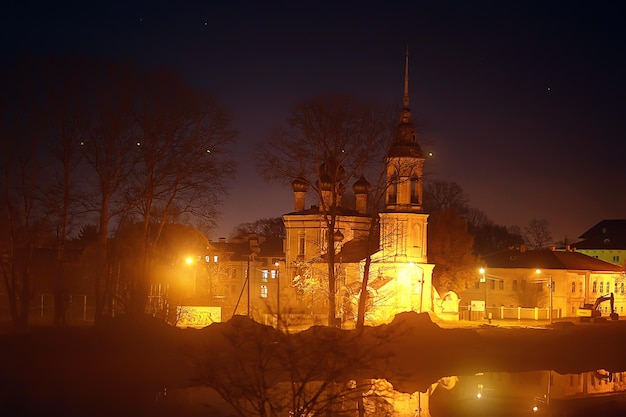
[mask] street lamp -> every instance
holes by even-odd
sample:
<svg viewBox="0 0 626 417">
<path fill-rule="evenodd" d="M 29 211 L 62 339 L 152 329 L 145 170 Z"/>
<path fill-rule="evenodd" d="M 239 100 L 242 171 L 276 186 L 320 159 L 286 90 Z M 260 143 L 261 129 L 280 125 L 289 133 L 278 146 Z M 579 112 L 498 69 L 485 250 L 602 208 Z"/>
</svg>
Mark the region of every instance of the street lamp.
<svg viewBox="0 0 626 417">
<path fill-rule="evenodd" d="M 485 287 L 484 294 L 484 319 L 488 319 L 487 312 L 487 284 L 486 280 L 485 269 L 481 267 L 479 271 L 481 274 L 480 282 L 485 284 L 484 285 L 484 289 Z"/>
<path fill-rule="evenodd" d="M 277 329 L 279 325 L 280 327 L 280 280 L 279 263 L 277 260 L 274 264 L 276 268 L 276 276 L 277 296 L 277 302 L 276 300 L 277 308 Z"/>
<path fill-rule="evenodd" d="M 535 281 L 535 282 L 542 283 L 547 283 L 550 292 L 549 297 L 549 323 L 552 324 L 553 306 L 553 299 L 554 283 L 551 275 L 549 275 L 548 278 L 540 278 L 536 280 Z M 535 274 L 540 275 L 542 271 L 540 269 L 536 269 Z"/>
<path fill-rule="evenodd" d="M 480 282 L 484 284 L 485 288 L 484 293 L 484 318 L 488 320 L 487 305 L 487 282 L 488 280 L 492 281 L 496 281 L 503 282 L 503 279 L 500 277 L 486 273 L 486 271 L 484 267 L 480 267 L 479 271 L 481 275 Z"/>
</svg>

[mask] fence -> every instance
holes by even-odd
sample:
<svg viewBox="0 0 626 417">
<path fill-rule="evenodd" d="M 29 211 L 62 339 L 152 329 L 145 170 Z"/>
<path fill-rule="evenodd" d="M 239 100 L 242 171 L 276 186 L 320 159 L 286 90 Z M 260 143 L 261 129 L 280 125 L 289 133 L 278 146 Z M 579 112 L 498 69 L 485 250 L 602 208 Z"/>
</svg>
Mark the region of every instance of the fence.
<svg viewBox="0 0 626 417">
<path fill-rule="evenodd" d="M 94 319 L 95 309 L 93 297 L 85 294 L 70 294 L 68 300 L 68 306 L 65 318 L 66 324 L 77 325 L 82 325 L 93 324 Z M 39 325 L 50 325 L 54 323 L 54 294 L 35 294 L 32 299 L 29 306 L 29 323 Z M 7 294 L 0 294 L 0 320 L 6 322 L 11 320 L 10 308 Z"/>
<path fill-rule="evenodd" d="M 484 320 L 486 316 L 496 320 L 550 320 L 550 307 L 541 308 L 537 307 L 532 308 L 512 307 L 506 307 L 502 306 L 498 307 L 487 307 L 487 311 L 480 310 L 476 311 L 471 309 L 471 306 L 459 306 L 459 315 L 461 320 Z M 561 309 L 553 309 L 552 316 L 553 320 L 561 317 Z"/>
</svg>

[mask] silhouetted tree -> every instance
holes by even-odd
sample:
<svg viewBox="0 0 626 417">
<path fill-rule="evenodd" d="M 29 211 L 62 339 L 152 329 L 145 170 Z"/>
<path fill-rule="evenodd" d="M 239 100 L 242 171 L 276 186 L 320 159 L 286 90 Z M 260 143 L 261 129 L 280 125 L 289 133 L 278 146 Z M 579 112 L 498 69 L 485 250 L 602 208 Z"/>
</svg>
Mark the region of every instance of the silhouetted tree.
<svg viewBox="0 0 626 417">
<path fill-rule="evenodd" d="M 524 241 L 530 249 L 546 249 L 552 242 L 552 236 L 549 229 L 549 222 L 545 219 L 539 219 L 533 218 L 524 228 Z"/>
<path fill-rule="evenodd" d="M 285 228 L 284 223 L 281 217 L 270 218 L 260 219 L 253 222 L 242 223 L 235 227 L 231 233 L 231 237 L 246 235 L 249 233 L 255 233 L 268 238 L 273 237 L 284 239 L 285 237 Z"/>
<path fill-rule="evenodd" d="M 374 107 L 345 96 L 328 95 L 301 102 L 292 107 L 289 119 L 284 127 L 278 130 L 258 147 L 258 168 L 262 176 L 269 182 L 276 181 L 285 184 L 290 184 L 297 179 L 319 198 L 319 207 L 326 234 L 326 260 L 328 267 L 328 322 L 330 326 L 336 326 L 336 270 L 334 250 L 340 199 L 346 186 L 367 169 L 368 164 L 379 159 L 371 157 L 381 148 L 376 144 L 386 139 L 387 124 Z"/>
<path fill-rule="evenodd" d="M 443 212 L 447 209 L 452 209 L 464 217 L 469 209 L 469 197 L 457 183 L 453 182 L 435 180 L 424 183 L 424 211 L 431 214 Z"/>
<path fill-rule="evenodd" d="M 429 262 L 434 263 L 433 280 L 438 289 L 453 290 L 457 291 L 465 288 L 467 283 L 473 283 L 476 279 L 476 271 L 477 261 L 473 253 L 474 238 L 468 231 L 466 223 L 460 215 L 453 209 L 449 208 L 442 212 L 431 215 L 429 224 L 428 245 L 428 256 Z"/>
<path fill-rule="evenodd" d="M 3 246 L 4 257 L 0 264 L 9 304 L 12 322 L 18 328 L 27 327 L 30 301 L 33 295 L 32 269 L 35 249 L 42 246 L 47 222 L 39 188 L 44 165 L 41 147 L 46 132 L 45 111 L 39 90 L 42 82 L 37 63 L 30 59 L 25 59 L 12 66 L 4 67 L 0 80 L 0 86 L 3 92 L 0 99 L 0 165 L 2 172 L 0 211 L 4 219 L 0 224 L 3 228 L 1 235 L 7 236 Z"/>
<path fill-rule="evenodd" d="M 497 225 L 492 223 L 487 223 L 473 230 L 474 240 L 474 253 L 477 255 L 482 256 L 513 247 L 518 247 L 525 242 L 521 234 L 515 233 L 515 228 L 506 227 L 501 225 Z"/>
<path fill-rule="evenodd" d="M 193 89 L 175 73 L 165 70 L 146 72 L 138 81 L 138 93 L 134 103 L 134 112 L 138 126 L 136 148 L 138 162 L 133 171 L 131 184 L 127 191 L 133 214 L 139 218 L 143 225 L 143 248 L 139 255 L 144 263 L 137 280 L 132 286 L 133 301 L 132 312 L 142 314 L 146 303 L 153 252 L 160 239 L 164 225 L 176 218 L 183 222 L 185 216 L 199 224 L 214 224 L 219 203 L 226 194 L 226 180 L 234 174 L 234 164 L 229 158 L 229 148 L 235 137 L 235 133 L 230 126 L 230 118 L 222 107 L 210 96 Z"/>
</svg>

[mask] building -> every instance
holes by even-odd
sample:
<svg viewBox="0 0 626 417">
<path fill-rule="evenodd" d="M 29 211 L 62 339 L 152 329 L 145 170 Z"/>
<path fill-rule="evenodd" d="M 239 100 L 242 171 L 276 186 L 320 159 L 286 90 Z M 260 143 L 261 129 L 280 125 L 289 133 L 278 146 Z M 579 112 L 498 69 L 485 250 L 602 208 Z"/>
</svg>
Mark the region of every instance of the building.
<svg viewBox="0 0 626 417">
<path fill-rule="evenodd" d="M 580 236 L 581 241 L 572 245 L 578 252 L 583 253 L 592 257 L 623 266 L 626 266 L 626 219 L 615 219 L 611 220 L 603 220 L 595 225 Z"/>
<path fill-rule="evenodd" d="M 281 303 L 293 317 L 297 315 L 315 317 L 318 322 L 323 323 L 328 312 L 328 277 L 332 275 L 328 268 L 328 258 L 334 258 L 336 286 L 336 314 L 344 324 L 355 320 L 357 309 L 356 304 L 361 288 L 366 262 L 370 261 L 368 286 L 369 300 L 366 316 L 366 323 L 379 323 L 389 321 L 399 312 L 408 311 L 426 312 L 434 311 L 443 316 L 458 318 L 454 296 L 446 297 L 453 302 L 444 302 L 431 284 L 434 265 L 427 263 L 427 214 L 423 212 L 422 191 L 424 156 L 419 144 L 409 105 L 408 52 L 405 63 L 403 106 L 393 142 L 386 155 L 384 167 L 388 186 L 385 191 L 384 208 L 379 212 L 368 207 L 368 195 L 372 188 L 364 177 L 359 178 L 351 185 L 355 198 L 353 209 L 332 203 L 343 199 L 333 197 L 333 184 L 326 181 L 328 169 L 337 169 L 335 161 L 329 160 L 319 165 L 317 182 L 321 191 L 314 205 L 306 208 L 306 198 L 311 179 L 297 178 L 292 182 L 294 197 L 294 211 L 283 215 L 286 230 L 285 251 L 286 272 L 292 284 Z M 333 238 L 329 240 L 329 214 L 331 210 L 335 214 Z"/>
<path fill-rule="evenodd" d="M 551 305 L 553 318 L 562 317 L 575 317 L 578 308 L 587 303 L 593 304 L 598 297 L 614 292 L 616 312 L 621 315 L 625 314 L 626 303 L 624 267 L 585 255 L 576 251 L 536 250 L 525 250 L 523 246 L 519 249 L 502 251 L 483 257 L 484 269 L 478 273 L 475 286 L 460 293 L 462 310 L 479 310 L 479 315 L 465 317 L 480 318 L 484 313 L 483 305 L 487 306 L 486 313 L 497 319 L 504 318 L 529 319 L 548 319 Z M 609 315 L 610 303 L 604 303 L 600 306 L 604 315 Z"/>
<path fill-rule="evenodd" d="M 279 238 L 260 236 L 254 233 L 250 233 L 244 236 L 237 237 L 228 242 L 222 238 L 215 242 L 210 242 L 205 255 L 207 278 L 197 285 L 196 297 L 203 297 L 202 304 L 219 307 L 222 311 L 222 318 L 225 322 L 234 315 L 247 315 L 260 322 L 272 324 L 280 307 L 280 274 L 284 269 L 284 259 L 283 240 Z"/>
</svg>

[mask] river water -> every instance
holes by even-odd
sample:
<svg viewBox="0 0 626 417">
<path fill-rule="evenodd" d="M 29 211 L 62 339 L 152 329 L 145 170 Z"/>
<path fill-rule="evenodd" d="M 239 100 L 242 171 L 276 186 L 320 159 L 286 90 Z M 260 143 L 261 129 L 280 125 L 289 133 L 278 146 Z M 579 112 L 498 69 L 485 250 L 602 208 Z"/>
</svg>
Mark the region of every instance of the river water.
<svg viewBox="0 0 626 417">
<path fill-rule="evenodd" d="M 332 414 L 339 416 L 359 416 L 359 408 L 363 410 L 363 416 L 380 417 L 462 417 L 466 416 L 485 417 L 546 416 L 561 417 L 626 416 L 626 372 L 610 373 L 603 369 L 591 372 L 563 375 L 553 371 L 535 371 L 515 373 L 500 372 L 479 374 L 467 376 L 451 376 L 443 378 L 430 386 L 426 392 L 402 393 L 393 390 L 392 386 L 384 380 L 371 380 L 360 394 L 364 400 L 358 405 L 358 396 L 346 395 Z M 157 401 L 166 409 L 178 411 L 178 415 L 197 416 L 222 416 L 233 415 L 229 403 L 225 401 L 213 390 L 198 387 L 176 390 L 165 390 L 159 393 Z M 292 416 L 297 414 L 284 410 L 280 415 Z"/>
</svg>

